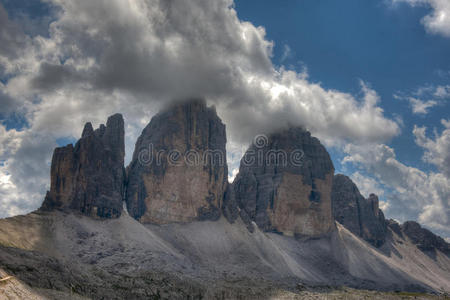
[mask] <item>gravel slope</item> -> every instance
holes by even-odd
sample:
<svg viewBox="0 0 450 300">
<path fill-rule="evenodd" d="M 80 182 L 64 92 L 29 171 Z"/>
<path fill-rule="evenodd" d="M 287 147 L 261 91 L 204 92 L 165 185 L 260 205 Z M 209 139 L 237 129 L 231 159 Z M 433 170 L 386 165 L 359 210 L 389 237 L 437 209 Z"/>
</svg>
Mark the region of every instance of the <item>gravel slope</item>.
<svg viewBox="0 0 450 300">
<path fill-rule="evenodd" d="M 104 294 L 109 299 L 122 299 L 126 297 L 140 299 L 162 296 L 175 299 L 198 296 L 209 299 L 220 298 L 276 298 L 283 293 L 299 293 L 298 285 L 310 287 L 310 292 L 314 294 L 316 288 L 346 286 L 354 288 L 384 291 L 419 291 L 450 292 L 450 259 L 442 253 L 431 255 L 422 252 L 409 242 L 392 233 L 387 242 L 381 249 L 377 249 L 355 236 L 338 223 L 336 233 L 320 239 L 302 240 L 257 230 L 251 234 L 241 222 L 230 224 L 223 218 L 216 222 L 195 222 L 187 224 L 173 224 L 161 226 L 140 224 L 125 213 L 120 219 L 101 221 L 78 215 L 56 212 L 32 214 L 0 220 L 0 267 L 34 288 L 76 293 L 99 300 Z"/>
</svg>

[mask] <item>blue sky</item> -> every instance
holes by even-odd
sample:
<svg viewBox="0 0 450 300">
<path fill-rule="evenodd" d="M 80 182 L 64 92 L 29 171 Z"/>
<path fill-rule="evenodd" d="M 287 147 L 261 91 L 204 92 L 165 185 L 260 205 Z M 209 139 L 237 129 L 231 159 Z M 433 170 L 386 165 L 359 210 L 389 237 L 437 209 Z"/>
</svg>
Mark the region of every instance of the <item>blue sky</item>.
<svg viewBox="0 0 450 300">
<path fill-rule="evenodd" d="M 352 177 L 365 197 L 371 192 L 379 193 L 386 216 L 400 220 L 416 220 L 446 237 L 450 236 L 450 3 L 446 0 L 392 0 L 372 1 L 350 0 L 341 1 L 323 0 L 272 1 L 240 0 L 198 0 L 169 3 L 152 0 L 109 1 L 31 0 L 0 0 L 0 217 L 28 212 L 39 207 L 49 183 L 49 167 L 53 147 L 76 141 L 85 122 L 90 121 L 97 126 L 113 113 L 122 112 L 126 122 L 126 160 L 130 159 L 136 137 L 164 102 L 176 98 L 203 97 L 216 106 L 219 115 L 227 125 L 229 175 L 236 174 L 241 155 L 256 134 L 271 132 L 291 124 L 306 127 L 328 147 L 337 171 Z"/>
<path fill-rule="evenodd" d="M 423 150 L 415 144 L 412 129 L 415 124 L 441 128 L 440 120 L 450 116 L 450 102 L 446 101 L 441 106 L 432 108 L 426 116 L 412 114 L 408 101 L 395 100 L 394 95 L 400 92 L 412 93 L 421 87 L 433 85 L 448 85 L 450 81 L 450 38 L 428 34 L 420 21 L 424 16 L 430 13 L 431 7 L 412 7 L 405 3 L 400 3 L 394 6 L 382 1 L 365 1 L 355 0 L 337 1 L 329 0 L 307 1 L 277 1 L 237 0 L 236 9 L 240 18 L 266 28 L 268 38 L 275 42 L 273 62 L 299 71 L 306 65 L 312 81 L 321 82 L 324 87 L 358 94 L 361 80 L 367 82 L 380 96 L 382 100 L 380 105 L 388 115 L 402 117 L 404 124 L 401 135 L 394 138 L 389 144 L 396 149 L 397 156 L 403 163 L 429 170 L 435 167 L 422 162 Z M 286 57 L 286 46 L 290 50 Z M 447 71 L 446 75 L 441 73 Z"/>
<path fill-rule="evenodd" d="M 411 7 L 408 2 L 392 3 L 385 1 L 360 1 L 356 0 L 338 1 L 327 0 L 311 1 L 237 1 L 236 9 L 240 18 L 266 29 L 268 38 L 274 41 L 273 61 L 277 64 L 300 71 L 306 67 L 311 81 L 320 82 L 323 87 L 358 94 L 361 79 L 378 93 L 381 99 L 380 105 L 388 117 L 401 119 L 401 133 L 389 140 L 386 144 L 395 149 L 396 158 L 404 164 L 428 172 L 439 172 L 438 166 L 423 161 L 424 149 L 415 142 L 416 138 L 413 132 L 414 126 L 426 126 L 428 130 L 439 132 L 444 129 L 441 120 L 450 118 L 450 98 L 448 94 L 426 113 L 417 114 L 412 112 L 408 98 L 422 88 L 432 89 L 437 86 L 448 86 L 450 82 L 450 37 L 440 34 L 429 34 L 421 20 L 432 12 L 433 7 L 428 5 Z M 370 176 L 371 171 L 352 164 L 341 164 L 344 154 L 341 150 L 331 147 L 330 151 L 337 171 L 350 175 L 354 172 Z M 395 188 L 378 182 L 378 187 L 385 192 L 380 198 L 389 203 L 395 196 Z M 402 207 L 386 214 L 391 218 L 404 217 L 399 215 Z M 427 93 L 422 100 L 427 101 L 433 100 L 433 96 Z M 450 202 L 448 198 L 442 201 Z M 448 209 L 444 214 L 449 215 Z M 399 95 L 405 98 L 399 99 Z"/>
</svg>

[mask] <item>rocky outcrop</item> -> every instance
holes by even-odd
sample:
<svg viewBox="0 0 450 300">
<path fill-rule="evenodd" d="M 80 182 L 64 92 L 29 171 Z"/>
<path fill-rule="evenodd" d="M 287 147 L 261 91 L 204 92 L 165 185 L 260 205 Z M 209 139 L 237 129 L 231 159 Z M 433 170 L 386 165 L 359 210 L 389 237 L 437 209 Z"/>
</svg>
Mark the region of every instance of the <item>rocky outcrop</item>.
<svg viewBox="0 0 450 300">
<path fill-rule="evenodd" d="M 431 251 L 438 250 L 450 256 L 450 244 L 448 243 L 442 238 L 436 235 L 427 229 L 422 227 L 419 223 L 412 221 L 407 221 L 401 225 L 401 230 L 404 236 L 407 236 L 420 250 L 425 251 Z"/>
<path fill-rule="evenodd" d="M 130 215 L 144 223 L 152 223 L 161 224 L 175 222 L 188 222 L 196 220 L 217 220 L 220 216 L 224 194 L 227 186 L 226 139 L 225 126 L 218 117 L 214 108 L 207 107 L 204 101 L 196 100 L 175 105 L 154 116 L 149 124 L 143 131 L 136 144 L 132 161 L 128 168 L 128 178 L 126 198 L 128 211 Z"/>
<path fill-rule="evenodd" d="M 319 236 L 334 230 L 334 222 L 331 212 L 331 192 L 334 169 L 330 156 L 317 138 L 311 137 L 310 133 L 300 128 L 291 128 L 284 131 L 270 135 L 268 138 L 264 136 L 258 136 L 241 161 L 239 173 L 233 183 L 235 201 L 239 208 L 241 217 L 252 230 L 251 220 L 255 222 L 261 230 L 279 232 L 287 235 L 304 236 Z"/>
<path fill-rule="evenodd" d="M 403 237 L 403 235 L 400 224 L 394 220 L 392 219 L 388 219 L 386 222 L 389 229 L 390 229 L 394 232 L 401 237 Z"/>
<path fill-rule="evenodd" d="M 235 221 L 239 216 L 239 211 L 238 204 L 236 200 L 235 192 L 233 184 L 227 184 L 227 187 L 225 191 L 224 198 L 222 206 L 222 212 L 224 216 L 230 223 L 234 223 Z M 251 222 L 249 221 L 246 223 L 248 224 Z"/>
<path fill-rule="evenodd" d="M 332 194 L 332 205 L 333 215 L 335 219 L 353 233 L 361 237 L 373 245 L 377 247 L 381 246 L 385 241 L 387 230 L 387 225 L 383 213 L 379 208 L 379 201 L 377 195 L 371 194 L 367 200 L 361 195 L 357 187 L 349 177 L 341 174 L 334 175 Z"/>
<path fill-rule="evenodd" d="M 117 114 L 108 118 L 106 126 L 102 124 L 99 128 L 94 131 L 91 122 L 85 125 L 81 138 L 74 146 L 70 144 L 64 147 L 56 148 L 53 155 L 51 169 L 51 186 L 42 205 L 41 210 L 66 209 L 75 210 L 94 217 L 109 218 L 121 216 L 124 186 L 124 122 L 121 114 Z"/>
</svg>

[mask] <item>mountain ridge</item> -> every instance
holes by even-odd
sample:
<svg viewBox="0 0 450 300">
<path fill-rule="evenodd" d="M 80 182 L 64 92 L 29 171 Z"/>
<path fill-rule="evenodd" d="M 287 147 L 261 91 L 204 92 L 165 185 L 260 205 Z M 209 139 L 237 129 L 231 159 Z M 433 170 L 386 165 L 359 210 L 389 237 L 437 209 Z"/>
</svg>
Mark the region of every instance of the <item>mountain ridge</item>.
<svg viewBox="0 0 450 300">
<path fill-rule="evenodd" d="M 116 299 L 144 299 L 162 297 L 175 299 L 187 298 L 264 299 L 286 290 L 297 295 L 304 287 L 316 291 L 321 286 L 328 286 L 332 290 L 344 286 L 353 288 L 386 291 L 400 290 L 433 293 L 450 293 L 450 259 L 448 243 L 413 222 L 401 225 L 385 219 L 375 194 L 365 199 L 351 180 L 343 175 L 334 175 L 334 168 L 328 153 L 319 140 L 303 129 L 291 128 L 265 136 L 258 136 L 241 161 L 240 171 L 233 183 L 227 182 L 226 143 L 226 129 L 213 108 L 208 107 L 204 100 L 194 100 L 171 106 L 154 116 L 137 141 L 132 162 L 124 169 L 124 123 L 121 114 L 111 116 L 106 125 L 95 130 L 87 122 L 78 143 L 55 149 L 51 169 L 52 185 L 40 210 L 24 216 L 0 219 L 0 267 L 30 286 L 59 291 L 74 291 L 86 297 Z M 203 160 L 207 152 L 222 153 L 223 157 L 213 156 Z M 264 158 L 249 161 L 249 152 Z M 152 156 L 161 152 L 161 164 Z M 176 160 L 171 155 L 174 149 L 180 152 Z M 127 210 L 122 210 L 122 203 L 126 203 Z"/>
</svg>

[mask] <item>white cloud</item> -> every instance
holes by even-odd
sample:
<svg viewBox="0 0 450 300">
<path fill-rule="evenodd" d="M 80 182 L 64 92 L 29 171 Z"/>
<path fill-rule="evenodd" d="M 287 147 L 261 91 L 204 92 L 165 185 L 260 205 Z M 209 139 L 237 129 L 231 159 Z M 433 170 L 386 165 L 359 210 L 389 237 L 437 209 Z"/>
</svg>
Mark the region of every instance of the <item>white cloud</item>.
<svg viewBox="0 0 450 300">
<path fill-rule="evenodd" d="M 432 100 L 424 101 L 414 98 L 410 97 L 409 100 L 412 110 L 413 113 L 416 114 L 427 114 L 429 109 L 437 105 L 439 103 L 437 102 Z"/>
<path fill-rule="evenodd" d="M 423 86 L 412 92 L 404 93 L 406 92 L 397 92 L 392 96 L 396 99 L 408 101 L 412 110 L 413 114 L 428 114 L 430 109 L 436 106 L 441 106 L 446 105 L 445 101 L 450 98 L 450 86 L 446 85 L 426 85 L 428 86 Z"/>
<path fill-rule="evenodd" d="M 26 35 L 3 14 L 4 32 L 0 37 L 18 37 L 19 44 L 0 52 L 0 75 L 11 78 L 1 89 L 18 104 L 30 127 L 17 135 L 17 147 L 6 147 L 4 174 L 8 173 L 8 184 L 1 187 L 3 194 L 20 195 L 17 199 L 42 199 L 49 180 L 49 161 L 56 139 L 62 137 L 79 137 L 84 122 L 93 121 L 95 126 L 105 121 L 108 115 L 118 112 L 123 112 L 127 125 L 126 148 L 128 161 L 136 139 L 144 125 L 157 110 L 169 100 L 200 96 L 215 104 L 219 114 L 227 125 L 231 166 L 238 165 L 238 145 L 247 145 L 254 135 L 271 131 L 289 125 L 302 125 L 329 144 L 344 141 L 359 143 L 372 142 L 385 142 L 399 133 L 399 125 L 384 116 L 377 93 L 365 84 L 361 84 L 362 98 L 356 98 L 350 94 L 324 88 L 319 84 L 309 82 L 306 71 L 301 73 L 276 67 L 271 62 L 273 43 L 266 38 L 264 28 L 239 20 L 231 0 L 211 1 L 120 0 L 99 1 L 48 0 L 51 4 L 59 7 L 55 22 L 50 24 L 48 37 Z M 38 206 L 39 200 L 24 201 L 30 210 Z"/>
<path fill-rule="evenodd" d="M 49 157 L 48 153 L 55 144 L 51 139 L 38 133 L 34 134 L 28 132 L 12 130 L 7 131 L 3 125 L 0 125 L 0 217 L 4 217 L 29 212 L 30 208 L 39 206 L 42 201 L 43 193 L 48 187 L 48 162 Z"/>
<path fill-rule="evenodd" d="M 428 86 L 423 86 L 417 89 L 414 94 L 417 96 L 421 97 L 425 96 L 427 97 L 431 97 L 439 99 L 445 99 L 450 98 L 450 85 L 426 85 Z"/>
<path fill-rule="evenodd" d="M 440 121 L 445 128 L 441 134 L 442 135 L 436 135 L 434 140 L 427 137 L 426 134 L 426 127 L 421 127 L 415 126 L 413 132 L 415 139 L 416 144 L 422 147 L 425 151 L 423 158 L 424 161 L 430 163 L 434 165 L 448 178 L 450 178 L 450 121 L 442 120 Z"/>
<path fill-rule="evenodd" d="M 351 163 L 367 172 L 375 176 L 376 182 L 371 184 L 379 183 L 389 188 L 384 197 L 388 200 L 389 206 L 387 210 L 388 214 L 399 218 L 403 220 L 414 219 L 446 236 L 450 236 L 450 185 L 449 160 L 448 153 L 450 153 L 449 143 L 450 131 L 448 126 L 435 140 L 425 137 L 425 128 L 415 127 L 414 132 L 417 144 L 425 149 L 424 160 L 437 166 L 441 172 L 424 172 L 414 167 L 405 165 L 397 160 L 394 149 L 384 144 L 368 145 L 346 145 L 345 150 L 347 156 L 343 159 L 343 163 Z M 368 184 L 363 180 L 359 180 L 363 186 Z M 441 122 L 445 125 L 450 123 Z M 358 175 L 355 180 L 358 181 Z"/>
<path fill-rule="evenodd" d="M 384 195 L 384 191 L 377 180 L 368 176 L 363 175 L 361 172 L 354 172 L 350 177 L 354 183 L 355 183 L 359 190 L 362 195 L 366 198 L 372 193 L 376 194 L 378 196 L 382 196 Z"/>
<path fill-rule="evenodd" d="M 422 22 L 428 32 L 435 34 L 440 34 L 446 37 L 450 37 L 450 1 L 446 0 L 392 0 L 393 3 L 404 2 L 408 3 L 413 6 L 420 5 L 427 5 L 432 8 L 432 12 L 424 17 L 422 20 Z"/>
<path fill-rule="evenodd" d="M 22 193 L 20 191 L 11 180 L 11 175 L 8 175 L 5 166 L 0 166 L 0 218 L 12 216 L 22 214 L 29 212 L 30 207 L 35 207 L 37 204 L 34 200 L 42 201 L 42 197 L 41 193 L 34 194 L 29 191 Z"/>
<path fill-rule="evenodd" d="M 436 97 L 441 98 L 450 98 L 450 85 L 445 85 L 447 86 L 437 86 L 435 91 L 434 94 Z"/>
<path fill-rule="evenodd" d="M 6 130 L 6 127 L 0 124 L 0 161 L 4 161 L 5 160 L 9 157 L 16 152 L 17 148 L 20 146 L 21 138 L 21 133 L 13 129 L 11 130 Z"/>
</svg>

